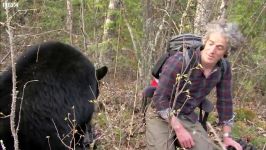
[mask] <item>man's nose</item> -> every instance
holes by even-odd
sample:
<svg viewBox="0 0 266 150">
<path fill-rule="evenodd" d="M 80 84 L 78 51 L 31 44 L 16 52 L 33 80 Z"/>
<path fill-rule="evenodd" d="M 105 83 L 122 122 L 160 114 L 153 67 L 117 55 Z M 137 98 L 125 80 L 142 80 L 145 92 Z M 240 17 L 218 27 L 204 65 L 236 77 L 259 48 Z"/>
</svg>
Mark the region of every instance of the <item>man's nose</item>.
<svg viewBox="0 0 266 150">
<path fill-rule="evenodd" d="M 209 52 L 212 53 L 214 53 L 216 48 L 216 45 L 215 44 L 213 45 L 209 48 Z"/>
</svg>

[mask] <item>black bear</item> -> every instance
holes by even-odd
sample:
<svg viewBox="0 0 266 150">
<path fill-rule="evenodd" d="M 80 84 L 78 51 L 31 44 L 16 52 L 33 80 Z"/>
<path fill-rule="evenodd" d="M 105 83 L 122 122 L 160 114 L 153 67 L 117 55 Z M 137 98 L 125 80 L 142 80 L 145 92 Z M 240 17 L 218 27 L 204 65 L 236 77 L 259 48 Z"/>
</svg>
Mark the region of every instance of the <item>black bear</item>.
<svg viewBox="0 0 266 150">
<path fill-rule="evenodd" d="M 15 124 L 18 128 L 19 146 L 21 150 L 60 150 L 73 148 L 80 149 L 84 148 L 83 143 L 85 135 L 91 132 L 90 122 L 94 111 L 94 101 L 97 97 L 99 93 L 98 86 L 98 80 L 102 79 L 106 74 L 108 69 L 105 67 L 95 70 L 94 65 L 77 49 L 69 45 L 58 42 L 47 42 L 32 47 L 21 55 L 16 62 L 17 90 L 17 96 Z M 9 115 L 11 111 L 12 93 L 12 72 L 10 68 L 1 74 L 0 79 L 0 138 L 7 150 L 14 149 L 13 139 L 11 135 L 10 124 L 10 119 Z"/>
</svg>

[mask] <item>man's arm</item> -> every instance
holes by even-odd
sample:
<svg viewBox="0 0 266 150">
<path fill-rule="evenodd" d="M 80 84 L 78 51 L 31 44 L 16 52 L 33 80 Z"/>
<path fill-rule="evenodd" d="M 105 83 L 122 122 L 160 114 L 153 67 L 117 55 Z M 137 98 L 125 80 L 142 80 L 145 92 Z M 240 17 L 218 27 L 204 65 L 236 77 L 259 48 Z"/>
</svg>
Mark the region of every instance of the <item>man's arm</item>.
<svg viewBox="0 0 266 150">
<path fill-rule="evenodd" d="M 227 62 L 228 66 L 227 64 L 226 72 L 224 73 L 223 73 L 221 81 L 217 84 L 216 88 L 217 92 L 217 109 L 219 117 L 219 124 L 223 125 L 223 140 L 225 147 L 232 146 L 236 148 L 236 150 L 242 150 L 242 149 L 241 145 L 232 139 L 231 134 L 231 128 L 233 124 L 234 121 L 232 95 L 232 78 L 231 67 L 229 63 Z"/>
<path fill-rule="evenodd" d="M 195 144 L 193 139 L 191 135 L 184 127 L 176 116 L 171 116 L 170 118 L 170 122 L 169 122 L 171 126 L 174 130 L 177 138 L 182 148 L 192 148 Z"/>
<path fill-rule="evenodd" d="M 170 109 L 171 111 L 172 106 L 170 106 L 170 102 L 172 91 L 176 89 L 173 89 L 176 82 L 176 76 L 181 73 L 183 62 L 183 57 L 182 53 L 178 53 L 177 51 L 177 53 L 169 58 L 168 58 L 163 67 L 160 75 L 159 82 L 153 97 L 153 100 L 155 104 L 156 109 L 158 112 L 158 113 L 162 118 L 167 119 L 164 114 L 169 114 Z"/>
</svg>

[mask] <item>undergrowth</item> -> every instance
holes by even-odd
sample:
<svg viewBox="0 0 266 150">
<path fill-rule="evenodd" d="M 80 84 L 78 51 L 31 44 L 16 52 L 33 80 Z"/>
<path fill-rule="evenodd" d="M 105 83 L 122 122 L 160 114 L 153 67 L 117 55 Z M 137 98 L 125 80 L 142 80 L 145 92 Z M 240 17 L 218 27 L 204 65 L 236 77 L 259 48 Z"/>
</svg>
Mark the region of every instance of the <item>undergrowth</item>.
<svg viewBox="0 0 266 150">
<path fill-rule="evenodd" d="M 94 117 L 94 122 L 97 132 L 99 132 L 98 139 L 99 143 L 97 149 L 101 149 L 106 150 L 113 149 L 122 150 L 126 149 L 133 150 L 133 149 L 140 150 L 145 149 L 146 144 L 145 141 L 145 127 L 143 121 L 143 115 L 140 110 L 141 104 L 141 88 L 137 87 L 136 83 L 132 81 L 114 81 L 111 83 L 104 83 L 101 87 L 101 92 L 100 96 L 97 101 L 97 110 Z M 236 117 L 234 126 L 232 132 L 232 136 L 235 138 L 241 138 L 252 144 L 256 146 L 257 149 L 265 149 L 266 139 L 266 116 L 258 115 L 258 110 L 247 108 L 238 108 L 238 104 L 236 104 L 235 108 Z M 221 128 L 215 126 L 217 119 L 217 112 L 212 112 L 209 117 L 208 120 L 215 128 L 218 133 L 221 132 Z"/>
</svg>

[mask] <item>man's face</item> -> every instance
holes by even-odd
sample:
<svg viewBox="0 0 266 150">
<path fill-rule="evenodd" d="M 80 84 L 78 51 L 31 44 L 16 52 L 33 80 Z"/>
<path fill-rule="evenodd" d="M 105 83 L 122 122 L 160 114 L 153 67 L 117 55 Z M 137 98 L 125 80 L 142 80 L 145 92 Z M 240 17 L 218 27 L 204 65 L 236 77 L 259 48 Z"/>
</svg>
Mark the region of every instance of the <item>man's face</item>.
<svg viewBox="0 0 266 150">
<path fill-rule="evenodd" d="M 217 62 L 226 54 L 227 48 L 227 42 L 225 37 L 220 33 L 216 32 L 217 33 L 211 33 L 209 37 L 209 39 L 207 39 L 204 49 L 201 52 L 201 61 L 202 65 L 212 66 L 216 65 Z"/>
</svg>

